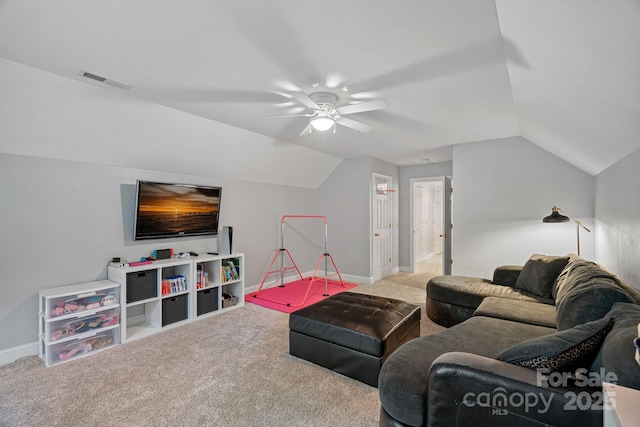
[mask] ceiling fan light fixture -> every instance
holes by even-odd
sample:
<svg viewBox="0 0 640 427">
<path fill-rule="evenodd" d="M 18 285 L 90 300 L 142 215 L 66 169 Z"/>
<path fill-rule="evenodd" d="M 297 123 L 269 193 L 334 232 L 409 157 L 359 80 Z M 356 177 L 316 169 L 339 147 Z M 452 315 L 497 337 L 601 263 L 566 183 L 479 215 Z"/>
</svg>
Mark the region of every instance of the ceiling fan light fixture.
<svg viewBox="0 0 640 427">
<path fill-rule="evenodd" d="M 334 126 L 335 122 L 333 119 L 325 116 L 321 116 L 311 120 L 311 124 L 314 129 L 318 131 L 324 131 L 328 130 Z"/>
</svg>

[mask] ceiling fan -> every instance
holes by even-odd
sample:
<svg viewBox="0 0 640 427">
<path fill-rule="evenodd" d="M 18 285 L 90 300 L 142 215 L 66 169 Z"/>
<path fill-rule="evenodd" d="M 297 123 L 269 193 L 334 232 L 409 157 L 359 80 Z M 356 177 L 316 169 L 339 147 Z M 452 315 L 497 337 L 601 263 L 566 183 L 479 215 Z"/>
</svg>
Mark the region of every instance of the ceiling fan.
<svg viewBox="0 0 640 427">
<path fill-rule="evenodd" d="M 309 123 L 301 132 L 300 137 L 316 131 L 325 131 L 333 128 L 334 133 L 337 124 L 362 132 L 368 132 L 373 129 L 370 125 L 345 117 L 346 115 L 382 109 L 387 108 L 387 102 L 382 99 L 366 100 L 370 98 L 377 98 L 377 94 L 368 92 L 349 94 L 344 77 L 336 73 L 328 75 L 323 83 L 318 82 L 312 85 L 310 90 L 306 91 L 287 81 L 281 81 L 275 82 L 281 90 L 274 92 L 288 99 L 288 101 L 276 105 L 280 107 L 290 107 L 288 114 L 269 116 L 267 117 L 310 117 Z"/>
</svg>

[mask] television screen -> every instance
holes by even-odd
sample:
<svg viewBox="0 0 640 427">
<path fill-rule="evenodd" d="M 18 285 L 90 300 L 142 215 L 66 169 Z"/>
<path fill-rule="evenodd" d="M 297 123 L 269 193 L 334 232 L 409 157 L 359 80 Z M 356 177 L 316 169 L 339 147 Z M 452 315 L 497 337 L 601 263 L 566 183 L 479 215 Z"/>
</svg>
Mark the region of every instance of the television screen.
<svg viewBox="0 0 640 427">
<path fill-rule="evenodd" d="M 216 235 L 218 230 L 221 193 L 221 188 L 193 185 L 151 182 L 137 180 L 137 196 L 134 229 L 134 240 L 151 239 L 203 235 Z"/>
</svg>

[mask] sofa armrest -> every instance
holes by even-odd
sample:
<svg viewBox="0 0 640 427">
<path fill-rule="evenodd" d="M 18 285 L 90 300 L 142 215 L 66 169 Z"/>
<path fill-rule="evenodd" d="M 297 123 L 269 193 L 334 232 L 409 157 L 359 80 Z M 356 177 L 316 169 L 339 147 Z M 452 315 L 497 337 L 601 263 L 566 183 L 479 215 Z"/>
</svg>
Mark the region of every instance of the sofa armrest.
<svg viewBox="0 0 640 427">
<path fill-rule="evenodd" d="M 453 352 L 443 354 L 434 361 L 430 369 L 429 379 L 427 424 L 431 427 L 443 426 L 506 426 L 510 425 L 527 426 L 551 425 L 558 426 L 582 426 L 602 425 L 602 410 L 579 410 L 578 406 L 583 406 L 579 400 L 576 404 L 576 396 L 586 391 L 596 404 L 603 398 L 600 389 L 571 386 L 559 388 L 550 387 L 542 375 L 533 370 L 469 353 Z"/>
<path fill-rule="evenodd" d="M 494 284 L 512 287 L 514 287 L 520 274 L 522 270 L 523 266 L 519 265 L 504 265 L 502 266 L 498 266 L 494 271 L 492 283 Z"/>
</svg>

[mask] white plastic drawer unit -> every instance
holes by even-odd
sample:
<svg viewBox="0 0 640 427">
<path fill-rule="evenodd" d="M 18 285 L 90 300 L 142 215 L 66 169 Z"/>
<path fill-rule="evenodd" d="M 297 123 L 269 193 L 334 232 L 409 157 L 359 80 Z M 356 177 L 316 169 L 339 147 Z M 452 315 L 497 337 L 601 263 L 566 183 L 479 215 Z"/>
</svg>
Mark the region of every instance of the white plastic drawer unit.
<svg viewBox="0 0 640 427">
<path fill-rule="evenodd" d="M 107 280 L 93 282 L 41 290 L 39 294 L 39 336 L 40 356 L 48 367 L 53 365 L 75 359 L 115 345 L 120 344 L 120 287 L 118 283 Z"/>
</svg>

